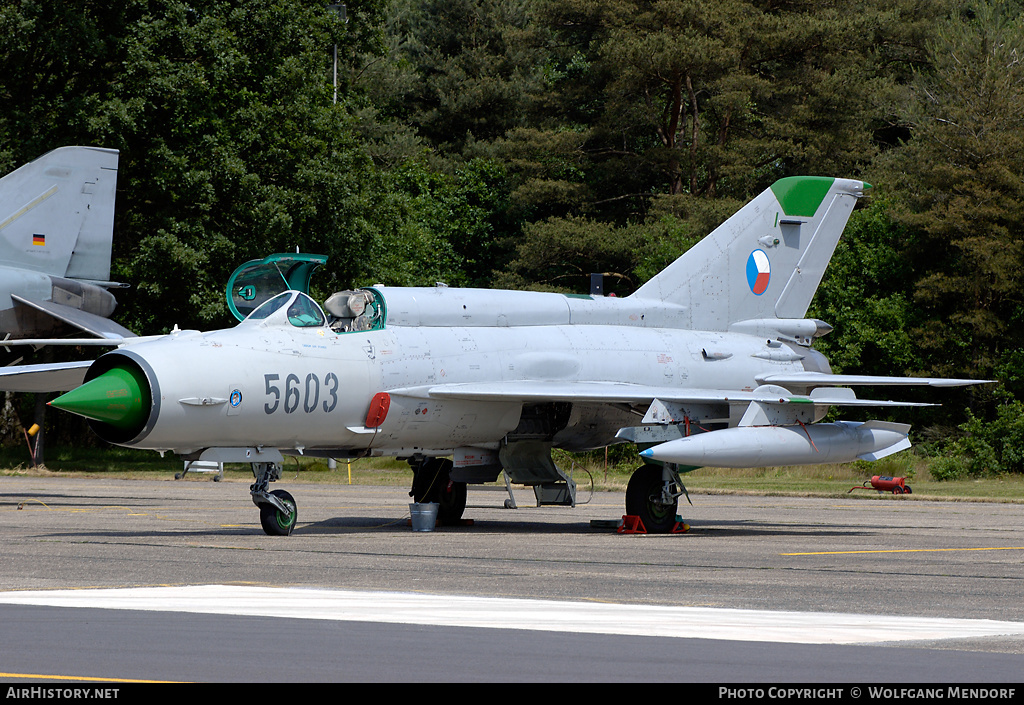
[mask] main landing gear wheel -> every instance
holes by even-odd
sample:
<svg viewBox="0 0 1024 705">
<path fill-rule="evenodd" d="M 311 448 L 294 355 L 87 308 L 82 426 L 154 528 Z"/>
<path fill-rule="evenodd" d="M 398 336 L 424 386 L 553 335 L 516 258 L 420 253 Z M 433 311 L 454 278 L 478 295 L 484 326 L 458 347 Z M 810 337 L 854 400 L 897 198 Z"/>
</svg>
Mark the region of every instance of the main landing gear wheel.
<svg viewBox="0 0 1024 705">
<path fill-rule="evenodd" d="M 453 464 L 450 459 L 432 458 L 423 462 L 415 472 L 411 494 L 415 502 L 433 502 L 439 504 L 437 520 L 441 524 L 453 524 L 461 519 L 467 504 L 467 483 L 452 481 L 450 475 Z"/>
<path fill-rule="evenodd" d="M 284 490 L 275 490 L 269 492 L 292 510 L 288 513 L 284 513 L 273 505 L 268 503 L 259 505 L 260 511 L 260 518 L 263 529 L 267 535 L 286 536 L 291 534 L 296 524 L 297 518 L 297 506 L 291 494 Z"/>
<path fill-rule="evenodd" d="M 668 482 L 668 487 L 663 477 L 663 470 L 660 466 L 645 465 L 635 470 L 628 483 L 625 500 L 627 515 L 639 516 L 648 533 L 669 533 L 676 523 L 679 489 L 678 485 L 672 481 Z"/>
</svg>

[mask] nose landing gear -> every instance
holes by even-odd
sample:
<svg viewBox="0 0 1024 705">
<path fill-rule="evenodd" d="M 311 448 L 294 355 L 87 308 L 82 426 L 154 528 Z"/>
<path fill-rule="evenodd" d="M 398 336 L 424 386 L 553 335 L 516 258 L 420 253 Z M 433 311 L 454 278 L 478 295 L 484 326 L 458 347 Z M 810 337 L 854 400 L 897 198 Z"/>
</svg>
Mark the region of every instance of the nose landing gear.
<svg viewBox="0 0 1024 705">
<path fill-rule="evenodd" d="M 291 534 L 297 522 L 297 506 L 293 497 L 285 490 L 268 491 L 269 483 L 281 478 L 281 466 L 276 463 L 251 463 L 256 482 L 251 485 L 250 490 L 253 501 L 259 508 L 262 528 L 267 535 L 278 536 L 286 536 Z"/>
</svg>

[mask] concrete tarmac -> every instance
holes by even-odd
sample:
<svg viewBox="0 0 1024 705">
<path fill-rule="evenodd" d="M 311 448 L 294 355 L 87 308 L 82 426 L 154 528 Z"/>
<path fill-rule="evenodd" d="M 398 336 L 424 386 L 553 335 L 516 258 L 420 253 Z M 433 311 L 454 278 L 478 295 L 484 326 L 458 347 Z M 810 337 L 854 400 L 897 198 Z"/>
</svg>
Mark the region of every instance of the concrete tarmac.
<svg viewBox="0 0 1024 705">
<path fill-rule="evenodd" d="M 679 508 L 691 531 L 676 535 L 623 535 L 591 523 L 619 520 L 624 512 L 622 493 L 580 493 L 578 507 L 534 507 L 531 490 L 516 488 L 517 511 L 503 508 L 504 492 L 471 488 L 466 525 L 414 533 L 408 523 L 408 493 L 404 488 L 303 484 L 287 476 L 274 486 L 290 490 L 298 504 L 298 525 L 292 537 L 264 536 L 246 482 L 213 482 L 203 476 L 180 481 L 153 481 L 19 477 L 0 477 L 0 592 L 211 585 L 314 588 L 335 591 L 370 591 L 697 608 L 883 615 L 896 624 L 911 617 L 950 618 L 1024 623 L 1024 504 L 944 502 L 892 496 L 827 499 L 696 494 Z M 958 638 L 955 634 L 909 643 L 946 674 L 934 649 L 992 657 L 1018 675 L 1024 639 L 1018 634 Z M 0 669 L 0 678 L 47 672 L 46 663 L 33 670 Z M 29 609 L 67 609 L 0 605 L 0 615 L 22 615 Z M 765 667 L 779 660 L 780 650 L 765 651 Z M 223 618 L 196 621 L 213 629 Z M 715 642 L 727 654 L 739 646 Z M 360 680 L 358 673 L 337 677 Z"/>
</svg>

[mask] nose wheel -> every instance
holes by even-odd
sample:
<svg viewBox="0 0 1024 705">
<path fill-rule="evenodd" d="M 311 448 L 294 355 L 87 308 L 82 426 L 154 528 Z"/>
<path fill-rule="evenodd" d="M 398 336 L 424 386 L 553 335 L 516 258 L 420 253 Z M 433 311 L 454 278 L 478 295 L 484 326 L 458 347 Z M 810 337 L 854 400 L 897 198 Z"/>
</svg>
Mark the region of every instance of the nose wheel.
<svg viewBox="0 0 1024 705">
<path fill-rule="evenodd" d="M 269 535 L 277 535 L 286 536 L 291 534 L 297 521 L 297 509 L 293 497 L 286 490 L 275 490 L 269 493 L 289 510 L 283 511 L 275 504 L 259 504 L 261 524 L 265 533 Z"/>
<path fill-rule="evenodd" d="M 262 528 L 267 535 L 278 536 L 286 536 L 291 534 L 297 522 L 297 505 L 291 494 L 284 490 L 268 491 L 269 483 L 281 477 L 281 467 L 276 463 L 252 463 L 252 469 L 257 481 L 249 488 L 253 501 L 259 508 Z"/>
</svg>

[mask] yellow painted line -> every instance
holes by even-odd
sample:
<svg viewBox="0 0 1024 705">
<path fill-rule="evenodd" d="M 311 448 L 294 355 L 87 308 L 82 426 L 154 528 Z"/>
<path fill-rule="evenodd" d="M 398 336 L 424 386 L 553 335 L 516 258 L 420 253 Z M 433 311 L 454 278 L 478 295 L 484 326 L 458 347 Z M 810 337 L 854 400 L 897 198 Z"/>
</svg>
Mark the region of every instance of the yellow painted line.
<svg viewBox="0 0 1024 705">
<path fill-rule="evenodd" d="M 838 555 L 861 554 L 888 553 L 914 553 L 937 552 L 980 551 L 991 551 L 1024 550 L 1024 547 L 974 547 L 972 548 L 950 548 L 928 549 L 889 549 L 821 552 L 789 553 L 778 554 L 784 556 Z"/>
<path fill-rule="evenodd" d="M 162 683 L 174 683 L 178 681 L 174 681 L 116 678 L 98 677 L 89 677 L 41 674 L 11 673 L 0 672 L 0 678 L 14 678 L 34 680 L 49 680 L 93 682 L 128 683 L 147 683 L 151 684 Z"/>
<path fill-rule="evenodd" d="M 5 228 L 23 215 L 37 206 L 58 191 L 56 184 L 49 189 L 12 214 L 0 224 L 0 230 Z"/>
<path fill-rule="evenodd" d="M 77 513 L 83 513 L 110 510 L 129 510 L 130 507 L 123 505 L 89 506 L 82 507 L 78 506 L 72 506 L 58 507 L 50 506 L 40 500 L 31 498 L 20 501 L 17 507 L 18 510 L 31 509 L 37 508 L 27 506 L 27 502 L 35 502 L 50 511 Z"/>
</svg>

